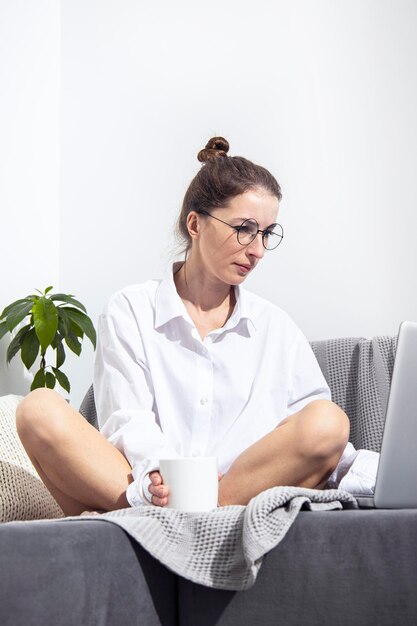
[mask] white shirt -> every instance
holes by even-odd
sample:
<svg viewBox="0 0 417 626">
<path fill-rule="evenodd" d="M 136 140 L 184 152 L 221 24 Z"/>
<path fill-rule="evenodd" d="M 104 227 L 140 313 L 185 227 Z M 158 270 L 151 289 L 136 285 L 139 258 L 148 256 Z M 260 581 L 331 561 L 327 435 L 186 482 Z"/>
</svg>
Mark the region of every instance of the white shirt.
<svg viewBox="0 0 417 626">
<path fill-rule="evenodd" d="M 166 278 L 128 287 L 113 295 L 99 321 L 98 343 L 94 371 L 94 391 L 100 429 L 110 442 L 124 454 L 131 465 L 134 481 L 127 490 L 127 499 L 132 506 L 143 504 L 146 478 L 151 470 L 157 469 L 159 459 L 168 457 L 209 455 L 218 457 L 219 472 L 225 473 L 241 452 L 272 430 L 286 417 L 300 410 L 314 399 L 330 399 L 330 391 L 307 340 L 289 316 L 278 307 L 240 287 L 235 287 L 236 306 L 225 326 L 211 332 L 202 340 L 181 299 L 177 293 L 171 272 Z"/>
</svg>

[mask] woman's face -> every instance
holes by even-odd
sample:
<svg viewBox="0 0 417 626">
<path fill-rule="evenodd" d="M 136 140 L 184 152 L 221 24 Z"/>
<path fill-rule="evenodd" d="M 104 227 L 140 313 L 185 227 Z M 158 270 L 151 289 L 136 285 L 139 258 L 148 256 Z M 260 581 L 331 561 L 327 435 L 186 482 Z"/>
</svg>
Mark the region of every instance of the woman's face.
<svg viewBox="0 0 417 626">
<path fill-rule="evenodd" d="M 235 230 L 211 217 L 203 215 L 198 215 L 198 236 L 194 242 L 199 248 L 199 257 L 202 264 L 204 273 L 211 278 L 229 285 L 236 285 L 242 283 L 266 253 L 262 243 L 262 237 L 259 233 L 252 242 L 247 245 L 241 245 L 237 239 L 237 234 Z M 211 215 L 233 226 L 240 226 L 244 220 L 251 218 L 258 222 L 260 230 L 264 230 L 277 222 L 279 203 L 277 197 L 262 189 L 257 188 L 234 197 L 225 208 L 215 208 L 209 211 Z"/>
</svg>

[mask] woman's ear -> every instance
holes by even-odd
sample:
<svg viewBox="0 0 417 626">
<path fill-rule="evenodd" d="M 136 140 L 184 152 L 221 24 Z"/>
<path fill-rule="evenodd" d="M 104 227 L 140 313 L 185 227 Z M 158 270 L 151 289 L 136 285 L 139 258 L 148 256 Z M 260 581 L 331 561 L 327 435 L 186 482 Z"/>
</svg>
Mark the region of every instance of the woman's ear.
<svg viewBox="0 0 417 626">
<path fill-rule="evenodd" d="M 186 223 L 188 232 L 192 240 L 193 239 L 198 239 L 200 234 L 201 222 L 199 214 L 194 211 L 192 211 L 188 214 Z"/>
</svg>

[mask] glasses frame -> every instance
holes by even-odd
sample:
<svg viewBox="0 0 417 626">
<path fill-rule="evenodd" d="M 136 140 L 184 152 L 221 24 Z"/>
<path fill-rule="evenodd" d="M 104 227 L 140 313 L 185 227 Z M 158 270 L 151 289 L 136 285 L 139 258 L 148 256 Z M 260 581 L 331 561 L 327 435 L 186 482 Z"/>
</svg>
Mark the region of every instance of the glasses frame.
<svg viewBox="0 0 417 626">
<path fill-rule="evenodd" d="M 278 223 L 271 224 L 267 229 L 263 230 L 259 229 L 259 225 L 257 221 L 253 218 L 248 218 L 242 222 L 239 226 L 235 226 L 228 223 L 213 215 L 207 211 L 203 209 L 199 209 L 196 213 L 208 216 L 228 226 L 236 231 L 237 240 L 240 245 L 245 246 L 249 245 L 254 241 L 258 234 L 262 234 L 262 244 L 265 250 L 270 251 L 276 249 L 281 243 L 284 237 L 284 233 L 282 225 Z M 253 235 L 252 239 L 246 243 L 242 243 L 239 238 L 240 232 L 244 224 L 249 221 L 255 223 L 257 227 L 257 231 Z M 279 226 L 282 234 L 277 233 L 273 233 L 280 237 L 278 243 L 272 248 L 268 248 L 265 244 L 265 237 L 272 232 L 268 230 L 272 227 L 274 228 Z"/>
</svg>

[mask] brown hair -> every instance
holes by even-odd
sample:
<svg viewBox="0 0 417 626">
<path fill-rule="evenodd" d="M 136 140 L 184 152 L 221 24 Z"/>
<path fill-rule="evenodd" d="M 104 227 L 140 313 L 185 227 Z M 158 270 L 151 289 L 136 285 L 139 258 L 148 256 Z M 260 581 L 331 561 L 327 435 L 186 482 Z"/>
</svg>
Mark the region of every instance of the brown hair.
<svg viewBox="0 0 417 626">
<path fill-rule="evenodd" d="M 191 240 L 187 227 L 187 215 L 192 211 L 208 210 L 219 207 L 225 207 L 234 197 L 252 189 L 261 188 L 281 200 L 282 196 L 280 185 L 267 169 L 239 156 L 228 156 L 229 144 L 227 140 L 222 137 L 214 137 L 209 140 L 204 149 L 199 151 L 197 158 L 204 164 L 191 182 L 185 194 L 180 214 L 177 223 L 177 233 L 180 239 L 185 243 L 187 252 L 191 244 Z"/>
</svg>

